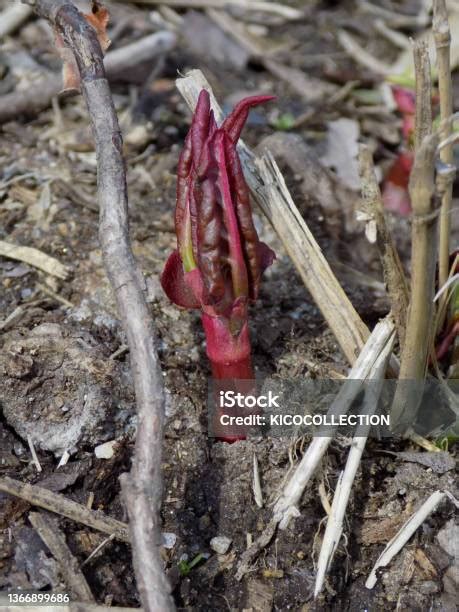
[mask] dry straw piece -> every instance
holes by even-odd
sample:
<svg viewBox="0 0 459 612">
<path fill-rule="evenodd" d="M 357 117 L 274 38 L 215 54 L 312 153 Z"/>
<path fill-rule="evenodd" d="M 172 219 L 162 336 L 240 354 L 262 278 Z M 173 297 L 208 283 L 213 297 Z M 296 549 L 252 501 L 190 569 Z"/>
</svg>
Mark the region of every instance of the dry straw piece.
<svg viewBox="0 0 459 612">
<path fill-rule="evenodd" d="M 414 53 L 416 84 L 415 155 L 413 168 L 411 172 L 409 188 L 413 211 L 411 245 L 411 298 L 408 314 L 405 341 L 402 351 L 399 379 L 404 382 L 397 387 L 391 412 L 391 427 L 394 432 L 405 434 L 410 433 L 423 393 L 423 384 L 426 374 L 428 354 L 432 339 L 433 325 L 433 305 L 437 248 L 437 222 L 439 210 L 436 206 L 435 161 L 439 135 L 432 133 L 431 85 L 430 64 L 427 44 L 421 40 L 414 44 Z"/>
</svg>

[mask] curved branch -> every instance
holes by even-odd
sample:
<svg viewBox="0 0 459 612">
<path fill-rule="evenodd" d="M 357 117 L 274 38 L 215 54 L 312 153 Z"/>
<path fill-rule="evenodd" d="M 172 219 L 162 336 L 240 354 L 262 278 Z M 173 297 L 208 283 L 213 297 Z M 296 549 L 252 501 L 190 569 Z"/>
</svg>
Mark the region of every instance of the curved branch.
<svg viewBox="0 0 459 612">
<path fill-rule="evenodd" d="M 163 572 L 163 566 L 159 551 L 160 538 L 159 515 L 162 488 L 161 469 L 161 452 L 165 398 L 161 371 L 155 346 L 153 326 L 143 292 L 142 276 L 132 253 L 128 231 L 127 192 L 121 133 L 104 69 L 102 52 L 95 31 L 69 0 L 23 0 L 32 5 L 37 13 L 48 20 L 63 38 L 65 44 L 73 53 L 80 72 L 82 93 L 86 102 L 96 144 L 98 175 L 98 197 L 100 209 L 99 235 L 104 265 L 115 294 L 118 308 L 129 345 L 138 416 L 137 437 L 131 472 L 121 476 L 122 490 L 129 515 L 134 565 L 140 595 L 145 611 L 166 612 L 174 610 L 168 582 Z"/>
</svg>

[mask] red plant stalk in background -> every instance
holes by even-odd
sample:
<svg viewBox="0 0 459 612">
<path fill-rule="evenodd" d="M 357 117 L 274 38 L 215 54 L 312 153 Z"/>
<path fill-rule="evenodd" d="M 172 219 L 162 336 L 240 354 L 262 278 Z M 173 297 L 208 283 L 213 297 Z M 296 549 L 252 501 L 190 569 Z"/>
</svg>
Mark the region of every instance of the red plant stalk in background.
<svg viewBox="0 0 459 612">
<path fill-rule="evenodd" d="M 161 278 L 163 289 L 171 301 L 181 307 L 201 309 L 207 349 L 214 379 L 233 380 L 254 380 L 248 324 L 248 303 L 257 298 L 262 272 L 274 261 L 275 253 L 259 240 L 252 218 L 248 187 L 245 181 L 236 145 L 251 107 L 272 100 L 273 96 L 254 96 L 241 101 L 219 128 L 215 121 L 208 92 L 202 89 L 178 165 L 177 196 L 175 222 L 178 248 L 169 257 Z"/>
<path fill-rule="evenodd" d="M 393 85 L 392 91 L 397 108 L 402 117 L 403 148 L 391 166 L 383 182 L 382 195 L 383 201 L 385 208 L 403 216 L 408 216 L 411 212 L 411 203 L 408 188 L 410 175 L 414 160 L 414 154 L 411 149 L 414 132 L 415 110 L 415 95 L 413 90 L 404 87 Z"/>
</svg>

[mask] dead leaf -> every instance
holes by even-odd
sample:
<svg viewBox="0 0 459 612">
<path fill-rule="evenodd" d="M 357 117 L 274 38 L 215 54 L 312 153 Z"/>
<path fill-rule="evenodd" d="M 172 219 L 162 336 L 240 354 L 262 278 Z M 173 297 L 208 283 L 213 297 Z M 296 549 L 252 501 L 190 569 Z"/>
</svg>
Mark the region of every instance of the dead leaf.
<svg viewBox="0 0 459 612">
<path fill-rule="evenodd" d="M 358 122 L 354 120 L 346 118 L 341 118 L 328 123 L 327 148 L 325 155 L 321 158 L 321 162 L 329 168 L 333 168 L 338 176 L 349 188 L 357 190 L 360 188 L 360 183 L 358 163 L 357 159 L 359 148 L 358 142 L 360 134 L 360 130 Z"/>
<path fill-rule="evenodd" d="M 357 536 L 357 540 L 365 546 L 376 544 L 387 543 L 398 531 L 406 519 L 405 514 L 400 514 L 395 516 L 378 519 L 372 519 L 364 521 L 359 530 Z"/>
<path fill-rule="evenodd" d="M 417 548 L 414 554 L 414 558 L 422 573 L 423 577 L 427 580 L 434 580 L 438 577 L 438 573 L 435 567 L 427 556 L 421 548 Z"/>
<path fill-rule="evenodd" d="M 63 62 L 63 89 L 61 93 L 65 93 L 80 92 L 80 76 L 77 64 L 72 50 L 67 47 L 61 35 L 58 30 L 54 28 L 55 43 L 57 51 Z M 103 55 L 111 43 L 107 34 L 107 27 L 109 20 L 109 11 L 97 1 L 93 1 L 91 14 L 83 14 L 84 19 L 95 29 Z"/>
</svg>

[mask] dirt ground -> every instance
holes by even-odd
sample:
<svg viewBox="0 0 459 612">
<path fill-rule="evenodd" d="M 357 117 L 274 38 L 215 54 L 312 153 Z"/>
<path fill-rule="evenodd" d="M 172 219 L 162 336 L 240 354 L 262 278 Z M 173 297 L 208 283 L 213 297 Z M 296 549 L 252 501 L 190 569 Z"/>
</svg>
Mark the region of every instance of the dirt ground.
<svg viewBox="0 0 459 612">
<path fill-rule="evenodd" d="M 301 94 L 295 89 L 296 75 L 289 84 L 227 35 L 210 30 L 211 16 L 178 8 L 174 16 L 153 6 L 108 2 L 112 17 L 109 33 L 113 50 L 173 23 L 179 29 L 176 47 L 135 71 L 118 75 L 111 85 L 124 136 L 133 249 L 145 276 L 167 394 L 167 417 L 163 458 L 164 492 L 161 516 L 165 542 L 162 555 L 178 609 L 195 611 L 455 610 L 458 578 L 457 537 L 452 504 L 443 503 L 381 574 L 373 591 L 363 585 L 382 549 L 412 512 L 437 488 L 458 494 L 454 471 L 439 472 L 415 462 L 405 462 L 383 451 L 421 451 L 410 443 L 372 440 L 367 445 L 348 509 L 344 532 L 322 595 L 313 600 L 315 572 L 326 514 L 318 492 L 321 484 L 330 500 L 348 452 L 345 440 L 333 442 L 320 471 L 301 499 L 300 514 L 285 531 L 279 531 L 241 582 L 235 580 L 236 565 L 250 538 L 255 539 L 269 522 L 273 501 L 290 467 L 298 462 L 307 447 L 308 439 L 254 439 L 228 444 L 208 438 L 206 408 L 209 371 L 198 313 L 178 309 L 164 296 L 158 277 L 176 241 L 173 223 L 176 163 L 191 117 L 173 82 L 190 68 L 201 68 L 226 111 L 247 93 L 274 93 L 277 101 L 252 112 L 243 136 L 255 148 L 267 138 L 276 138 L 273 148 L 298 207 L 361 317 L 370 328 L 389 310 L 376 249 L 365 239 L 364 225 L 354 220 L 360 196 L 351 176 L 338 176 L 346 165 L 336 160 L 328 199 L 309 191 L 303 168 L 301 145 L 316 159 L 328 157 L 327 132 L 333 122 L 346 117 L 359 140 L 369 144 L 383 173 L 401 146 L 400 117 L 377 97 L 382 77 L 351 59 L 337 41 L 337 32 L 344 27 L 374 56 L 392 65 L 401 51 L 374 29 L 375 15 L 358 10 L 358 2 L 282 2 L 306 10 L 304 19 L 286 22 L 264 13 L 253 14 L 249 26 L 280 62 L 316 80 Z M 65 279 L 40 271 L 35 265 L 0 257 L 0 475 L 39 485 L 84 504 L 92 497 L 92 507 L 124 521 L 128 520 L 120 498 L 119 475 L 128 470 L 137 426 L 129 359 L 110 286 L 104 272 L 98 240 L 95 152 L 82 97 L 70 97 L 29 116 L 20 116 L 0 126 L 0 241 L 37 248 L 66 266 Z M 280 378 L 337 378 L 349 371 L 347 362 L 279 240 L 260 213 L 255 213 L 260 237 L 276 251 L 277 261 L 266 273 L 257 302 L 251 308 L 251 334 L 255 369 Z M 66 591 L 59 566 L 28 520 L 30 504 L 0 492 L 0 592 L 15 587 Z M 61 67 L 46 23 L 31 18 L 0 44 L 0 96 L 22 88 L 33 92 L 44 75 Z M 140 606 L 129 545 L 111 539 L 82 569 L 98 604 Z M 59 516 L 58 523 L 80 565 L 107 536 Z M 409 249 L 409 219 L 392 213 L 389 219 L 407 270 Z M 260 510 L 252 494 L 253 453 L 258 459 L 265 504 Z M 421 3 L 417 0 L 378 3 L 396 13 L 418 14 Z M 226 536 L 232 542 L 225 554 L 217 554 L 209 544 L 214 536 Z M 333 142 L 349 162 L 352 138 L 348 133 Z M 110 458 L 97 458 L 95 448 L 115 439 Z M 34 444 L 42 471 L 33 463 L 27 439 Z M 400 29 L 406 38 L 423 29 L 412 25 Z M 234 18 L 247 24 L 245 13 L 236 11 Z M 65 451 L 71 455 L 64 466 L 57 467 Z M 200 555 L 201 559 L 189 572 L 186 565 Z"/>
</svg>

